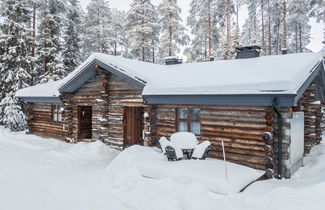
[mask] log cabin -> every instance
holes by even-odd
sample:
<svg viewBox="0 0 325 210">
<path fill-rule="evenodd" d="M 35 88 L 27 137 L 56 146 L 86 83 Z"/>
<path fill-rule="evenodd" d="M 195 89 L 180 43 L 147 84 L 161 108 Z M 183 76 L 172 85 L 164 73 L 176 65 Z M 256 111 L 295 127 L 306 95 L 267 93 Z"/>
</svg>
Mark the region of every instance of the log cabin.
<svg viewBox="0 0 325 210">
<path fill-rule="evenodd" d="M 303 156 L 310 153 L 312 147 L 321 142 L 324 128 L 323 111 L 325 100 L 325 74 L 322 54 L 308 53 L 267 56 L 259 57 L 258 47 L 237 48 L 237 59 L 233 60 L 182 64 L 179 59 L 168 58 L 165 65 L 154 64 L 98 53 L 93 54 L 74 71 L 64 79 L 19 90 L 16 95 L 24 104 L 27 118 L 27 133 L 56 138 L 72 143 L 83 141 L 101 141 L 113 148 L 121 150 L 132 145 L 158 146 L 157 142 L 161 136 L 169 137 L 177 131 L 192 131 L 200 141 L 209 140 L 213 144 L 209 157 L 222 158 L 221 142 L 224 142 L 227 160 L 236 163 L 266 171 L 266 175 L 288 178 L 303 165 Z"/>
</svg>

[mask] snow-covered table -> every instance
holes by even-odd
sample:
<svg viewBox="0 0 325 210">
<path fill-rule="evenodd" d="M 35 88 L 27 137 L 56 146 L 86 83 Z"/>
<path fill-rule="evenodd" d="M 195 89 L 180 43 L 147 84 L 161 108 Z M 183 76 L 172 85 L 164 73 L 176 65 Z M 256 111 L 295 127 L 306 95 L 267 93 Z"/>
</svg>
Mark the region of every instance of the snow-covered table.
<svg viewBox="0 0 325 210">
<path fill-rule="evenodd" d="M 186 155 L 189 160 L 191 157 L 191 155 L 194 149 L 198 144 L 199 143 L 196 137 L 193 133 L 187 132 L 177 132 L 171 136 L 170 140 L 172 143 L 174 145 L 178 147 L 182 150 L 184 155 Z"/>
</svg>

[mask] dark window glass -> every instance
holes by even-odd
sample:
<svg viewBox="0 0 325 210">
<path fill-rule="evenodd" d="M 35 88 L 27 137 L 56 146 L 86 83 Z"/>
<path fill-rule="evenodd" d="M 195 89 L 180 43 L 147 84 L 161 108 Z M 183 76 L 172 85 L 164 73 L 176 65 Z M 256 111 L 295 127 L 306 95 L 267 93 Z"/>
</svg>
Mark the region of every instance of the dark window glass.
<svg viewBox="0 0 325 210">
<path fill-rule="evenodd" d="M 177 131 L 182 132 L 191 132 L 197 135 L 201 134 L 200 133 L 201 128 L 200 127 L 200 109 L 196 108 L 191 109 L 187 108 L 178 108 L 177 111 Z"/>
</svg>

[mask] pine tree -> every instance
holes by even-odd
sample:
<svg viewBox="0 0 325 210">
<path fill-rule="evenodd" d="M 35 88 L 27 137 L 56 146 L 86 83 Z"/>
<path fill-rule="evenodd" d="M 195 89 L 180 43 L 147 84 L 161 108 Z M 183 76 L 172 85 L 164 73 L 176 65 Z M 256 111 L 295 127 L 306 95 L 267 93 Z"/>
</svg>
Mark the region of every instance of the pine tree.
<svg viewBox="0 0 325 210">
<path fill-rule="evenodd" d="M 42 4 L 42 2 L 38 0 L 27 0 L 27 5 L 30 9 L 31 8 L 30 18 L 31 20 L 30 27 L 32 31 L 32 36 L 34 40 L 36 40 L 37 16 L 37 15 Z M 31 74 L 33 82 L 32 82 L 33 84 L 37 82 L 38 78 L 37 71 L 35 63 L 36 57 L 36 46 L 37 45 L 33 46 L 31 50 L 31 54 L 34 59 L 33 66 L 33 72 L 31 72 Z"/>
<path fill-rule="evenodd" d="M 112 30 L 112 43 L 111 41 L 112 54 L 116 56 L 121 55 L 125 57 L 130 57 L 130 55 L 128 49 L 128 38 L 124 30 L 124 27 L 126 19 L 126 12 L 117 10 L 118 9 L 113 9 L 111 10 Z"/>
<path fill-rule="evenodd" d="M 225 2 L 220 1 L 216 0 L 192 0 L 190 6 L 190 14 L 187 20 L 187 24 L 191 29 L 191 34 L 193 35 L 193 39 L 191 41 L 191 45 L 185 49 L 184 53 L 187 55 L 189 62 L 198 61 L 202 61 L 206 60 L 211 57 L 217 56 L 219 41 L 220 37 L 219 32 L 219 27 L 224 26 L 225 20 L 225 16 L 226 6 Z"/>
<path fill-rule="evenodd" d="M 112 47 L 114 41 L 113 36 L 114 31 L 111 19 L 111 11 L 109 7 L 108 1 L 104 0 L 92 0 L 87 7 L 87 13 L 85 17 L 84 24 L 84 53 L 87 58 L 92 52 L 98 52 L 110 54 L 114 51 Z"/>
<path fill-rule="evenodd" d="M 323 23 L 323 49 L 320 51 L 325 52 L 325 4 L 323 0 L 310 0 L 310 9 L 309 7 L 310 12 L 311 13 L 309 13 L 311 17 L 315 17 L 318 23 L 321 22 Z"/>
<path fill-rule="evenodd" d="M 303 51 L 308 43 L 310 42 L 310 38 L 309 34 L 311 27 L 309 24 L 308 11 L 309 13 L 309 1 L 307 0 L 291 0 L 288 4 L 288 30 L 290 31 L 289 40 L 289 49 L 294 52 L 298 53 Z"/>
<path fill-rule="evenodd" d="M 32 80 L 30 73 L 33 69 L 33 58 L 31 55 L 31 50 L 34 45 L 34 40 L 32 37 L 32 32 L 29 27 L 29 17 L 30 11 L 27 7 L 27 1 L 25 0 L 18 1 L 12 0 L 3 0 L 1 14 L 3 20 L 0 24 L 0 29 L 2 34 L 0 38 L 0 42 L 3 47 L 0 60 L 0 72 L 2 76 L 1 89 L 2 92 L 0 106 L 0 123 L 5 126 L 15 131 L 24 129 L 24 121 L 25 117 L 20 102 L 15 97 L 15 92 L 30 85 Z"/>
<path fill-rule="evenodd" d="M 186 29 L 181 23 L 182 21 L 180 17 L 181 10 L 177 4 L 177 0 L 163 0 L 161 4 L 160 4 L 158 8 L 160 16 L 161 30 L 162 35 L 160 44 L 165 56 L 173 56 L 180 51 L 179 46 L 183 46 L 187 44 L 189 40 L 189 36 L 185 34 Z"/>
<path fill-rule="evenodd" d="M 261 39 L 259 29 L 262 28 L 261 25 L 258 13 L 259 8 L 260 0 L 250 0 L 245 4 L 247 5 L 248 13 L 248 17 L 243 27 L 242 35 L 241 38 L 241 42 L 245 45 L 260 45 Z"/>
<path fill-rule="evenodd" d="M 80 36 L 81 32 L 81 21 L 82 11 L 81 6 L 79 0 L 69 0 L 69 5 L 67 11 L 67 17 L 66 21 L 67 21 L 64 31 L 64 36 L 63 34 L 64 41 L 64 45 L 65 47 L 62 54 L 63 58 L 63 62 L 65 70 L 67 73 L 71 72 L 78 66 L 81 61 L 81 40 Z"/>
<path fill-rule="evenodd" d="M 61 39 L 62 33 L 61 33 L 63 25 L 64 20 L 64 12 L 66 7 L 65 3 L 58 0 L 45 0 L 42 9 L 40 16 L 40 21 L 38 38 L 37 47 L 37 57 L 38 71 L 40 75 L 38 80 L 42 83 L 49 81 L 55 81 L 64 78 L 67 74 L 64 68 L 62 56 L 62 41 Z"/>
<path fill-rule="evenodd" d="M 128 12 L 126 23 L 126 30 L 129 35 L 130 39 L 130 43 L 131 53 L 135 58 L 144 61 L 155 62 L 155 57 L 158 41 L 160 27 L 158 22 L 157 15 L 155 7 L 151 4 L 150 0 L 134 0 L 130 6 L 131 6 Z"/>
</svg>

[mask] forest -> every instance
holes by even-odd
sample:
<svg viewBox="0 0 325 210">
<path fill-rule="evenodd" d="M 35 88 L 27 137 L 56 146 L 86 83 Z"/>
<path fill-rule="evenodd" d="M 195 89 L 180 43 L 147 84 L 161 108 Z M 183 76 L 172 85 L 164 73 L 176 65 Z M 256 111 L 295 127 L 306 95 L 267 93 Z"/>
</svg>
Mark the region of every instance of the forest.
<svg viewBox="0 0 325 210">
<path fill-rule="evenodd" d="M 186 20 L 182 20 L 180 15 L 182 11 L 175 0 L 161 0 L 160 5 L 153 5 L 150 0 L 133 0 L 128 11 L 121 11 L 110 7 L 108 0 L 91 0 L 87 8 L 83 9 L 79 0 L 0 0 L 0 76 L 0 124 L 15 131 L 25 130 L 25 118 L 22 105 L 15 97 L 15 92 L 22 88 L 45 82 L 60 80 L 72 71 L 93 52 L 99 52 L 149 62 L 162 64 L 166 56 L 180 56 L 187 62 L 200 62 L 210 60 L 211 56 L 217 60 L 224 59 L 234 59 L 235 47 L 249 45 L 260 45 L 262 55 L 272 55 L 279 54 L 284 47 L 290 53 L 311 52 L 306 47 L 311 39 L 309 18 L 315 18 L 319 24 L 324 24 L 324 0 L 191 0 L 189 15 Z M 239 27 L 240 11 L 241 7 L 246 7 L 248 11 L 248 16 L 243 27 Z M 325 28 L 324 30 L 324 45 L 325 43 Z"/>
</svg>

